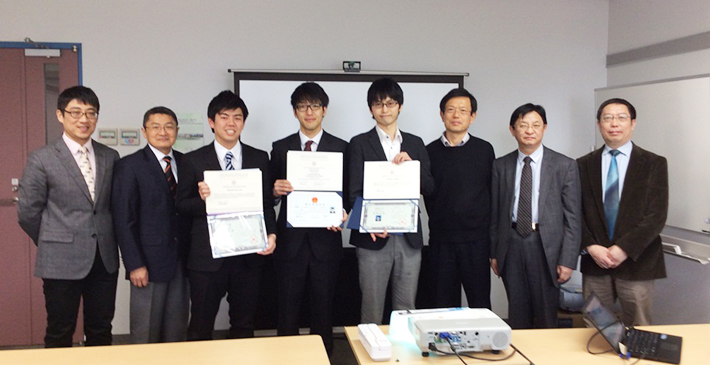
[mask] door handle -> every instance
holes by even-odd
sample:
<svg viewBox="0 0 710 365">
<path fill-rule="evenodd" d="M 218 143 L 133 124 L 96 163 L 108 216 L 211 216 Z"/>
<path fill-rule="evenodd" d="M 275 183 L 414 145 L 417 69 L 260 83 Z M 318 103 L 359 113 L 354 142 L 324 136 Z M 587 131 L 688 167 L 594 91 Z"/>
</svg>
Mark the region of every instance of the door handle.
<svg viewBox="0 0 710 365">
<path fill-rule="evenodd" d="M 0 199 L 0 206 L 12 206 L 19 202 L 19 197 L 12 197 L 14 198 L 6 199 Z"/>
</svg>

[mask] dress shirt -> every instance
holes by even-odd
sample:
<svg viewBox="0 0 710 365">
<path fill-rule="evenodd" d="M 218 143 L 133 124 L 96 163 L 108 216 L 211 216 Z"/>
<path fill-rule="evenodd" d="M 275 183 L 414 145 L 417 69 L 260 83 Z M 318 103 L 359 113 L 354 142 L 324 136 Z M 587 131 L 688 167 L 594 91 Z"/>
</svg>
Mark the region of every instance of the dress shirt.
<svg viewBox="0 0 710 365">
<path fill-rule="evenodd" d="M 378 135 L 383 149 L 388 161 L 392 161 L 397 154 L 401 152 L 401 145 L 403 138 L 399 129 L 396 130 L 395 138 L 393 139 L 378 126 L 375 127 L 376 131 Z"/>
<path fill-rule="evenodd" d="M 81 166 L 82 153 L 82 148 L 86 147 L 88 151 L 88 156 L 90 164 L 92 174 L 95 182 L 96 180 L 96 163 L 95 152 L 93 148 L 91 138 L 85 145 L 81 145 L 67 136 L 66 133 L 62 133 L 62 137 L 70 152 L 76 162 L 78 167 Z"/>
<path fill-rule="evenodd" d="M 633 146 L 633 142 L 629 141 L 617 149 L 620 153 L 616 157 L 619 181 L 618 192 L 619 190 L 619 201 L 621 198 L 625 179 L 625 175 L 627 171 Z M 607 177 L 612 157 L 610 153 L 611 149 L 609 146 L 605 145 L 602 155 L 602 191 L 605 191 L 606 187 Z"/>
<path fill-rule="evenodd" d="M 172 148 L 168 154 L 164 154 L 160 151 L 152 146 L 153 145 L 148 144 L 148 145 L 156 157 L 161 166 L 161 167 L 164 172 L 167 166 L 167 162 L 162 159 L 166 156 L 171 157 L 171 170 L 174 177 L 176 184 L 178 181 L 177 165 Z"/>
<path fill-rule="evenodd" d="M 538 223 L 538 209 L 539 195 L 540 179 L 541 165 L 543 157 L 543 153 L 544 149 L 542 144 L 536 151 L 529 155 L 532 160 L 530 163 L 532 175 L 532 223 Z M 521 174 L 524 164 L 524 160 L 527 156 L 518 149 L 518 157 L 516 166 L 515 183 L 515 198 L 512 215 L 512 221 L 517 222 L 517 216 Z"/>
<path fill-rule="evenodd" d="M 222 170 L 226 170 L 226 165 L 225 158 L 226 154 L 231 151 L 234 157 L 232 159 L 232 165 L 235 170 L 240 170 L 242 167 L 242 148 L 239 140 L 232 149 L 228 149 L 220 144 L 215 140 L 214 143 L 214 147 Z"/>
<path fill-rule="evenodd" d="M 313 142 L 311 146 L 311 151 L 317 151 L 319 144 L 320 141 L 323 134 L 323 130 L 321 129 L 312 139 L 307 136 L 301 131 L 298 132 L 300 139 L 301 151 L 304 151 L 305 149 L 306 142 L 310 141 L 314 141 Z"/>
<path fill-rule="evenodd" d="M 446 137 L 445 131 L 440 138 L 441 141 L 445 147 L 458 147 L 463 146 L 469 141 L 470 137 L 470 136 L 467 132 L 464 137 L 458 144 L 454 146 L 450 143 Z"/>
</svg>

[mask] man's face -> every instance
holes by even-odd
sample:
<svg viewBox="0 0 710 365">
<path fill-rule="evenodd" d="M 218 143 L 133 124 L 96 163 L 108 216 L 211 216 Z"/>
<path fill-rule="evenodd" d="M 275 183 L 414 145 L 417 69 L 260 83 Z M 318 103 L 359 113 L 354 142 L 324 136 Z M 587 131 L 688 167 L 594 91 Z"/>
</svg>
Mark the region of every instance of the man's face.
<svg viewBox="0 0 710 365">
<path fill-rule="evenodd" d="M 165 154 L 169 153 L 176 140 L 178 129 L 177 123 L 168 114 L 151 114 L 142 131 L 144 136 L 150 145 Z"/>
<path fill-rule="evenodd" d="M 374 103 L 370 106 L 370 110 L 372 115 L 376 121 L 376 123 L 382 127 L 387 127 L 391 125 L 396 123 L 399 114 L 402 108 L 402 106 L 394 100 L 389 97 Z"/>
<path fill-rule="evenodd" d="M 75 99 L 74 99 L 69 102 L 64 111 L 57 109 L 56 114 L 59 122 L 63 124 L 64 131 L 69 138 L 82 145 L 89 141 L 96 127 L 98 115 L 95 107 L 83 103 Z M 81 113 L 80 117 L 76 118 L 71 115 L 72 112 L 77 113 Z M 87 113 L 92 116 L 87 116 Z"/>
<path fill-rule="evenodd" d="M 476 118 L 476 113 L 471 114 L 471 105 L 469 97 L 454 97 L 447 101 L 444 112 L 440 112 L 441 118 L 445 125 L 446 131 L 453 133 L 465 133 Z"/>
<path fill-rule="evenodd" d="M 599 130 L 605 142 L 610 148 L 615 149 L 619 148 L 630 140 L 636 123 L 636 119 L 631 119 L 629 110 L 626 105 L 620 104 L 608 104 L 602 111 L 600 119 L 598 123 Z"/>
<path fill-rule="evenodd" d="M 296 108 L 294 108 L 294 115 L 298 120 L 300 124 L 300 128 L 303 133 L 309 136 L 313 136 L 319 132 L 322 127 L 321 125 L 323 117 L 327 114 L 327 107 L 325 107 L 319 102 L 302 101 L 297 104 Z"/>
<path fill-rule="evenodd" d="M 526 114 L 518 119 L 515 124 L 515 127 L 510 126 L 510 132 L 517 141 L 520 149 L 523 150 L 534 151 L 541 145 L 543 136 L 546 129 L 546 126 L 538 113 L 533 111 Z"/>
<path fill-rule="evenodd" d="M 208 121 L 215 134 L 215 140 L 223 146 L 230 149 L 238 142 L 242 130 L 243 130 L 245 122 L 244 116 L 241 108 L 236 108 L 238 109 L 223 110 L 217 113 L 214 120 L 208 118 Z"/>
</svg>

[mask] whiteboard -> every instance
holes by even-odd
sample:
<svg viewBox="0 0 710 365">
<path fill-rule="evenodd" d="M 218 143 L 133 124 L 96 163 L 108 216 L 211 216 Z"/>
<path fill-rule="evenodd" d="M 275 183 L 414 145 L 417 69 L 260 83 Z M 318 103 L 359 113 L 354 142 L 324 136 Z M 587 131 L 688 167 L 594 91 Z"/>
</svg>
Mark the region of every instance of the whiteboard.
<svg viewBox="0 0 710 365">
<path fill-rule="evenodd" d="M 657 81 L 649 83 L 597 89 L 595 94 L 596 106 L 611 98 L 622 98 L 627 100 L 637 109 L 636 126 L 631 140 L 640 147 L 667 158 L 669 173 L 669 210 L 666 225 L 699 232 L 707 226 L 705 220 L 710 218 L 710 164 L 707 159 L 710 154 L 710 74 L 687 78 Z M 603 146 L 603 140 L 597 130 L 596 142 L 597 146 Z"/>
</svg>

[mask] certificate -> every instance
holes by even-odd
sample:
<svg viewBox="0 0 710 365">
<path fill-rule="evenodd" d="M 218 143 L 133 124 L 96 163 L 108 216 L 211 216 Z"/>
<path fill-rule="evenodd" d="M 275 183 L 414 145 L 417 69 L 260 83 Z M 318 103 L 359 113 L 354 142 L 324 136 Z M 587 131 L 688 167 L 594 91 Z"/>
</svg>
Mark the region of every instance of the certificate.
<svg viewBox="0 0 710 365">
<path fill-rule="evenodd" d="M 417 232 L 418 220 L 418 208 L 419 199 L 414 200 L 363 200 L 359 232 L 364 233 L 381 233 L 386 230 L 389 233 L 410 233 Z"/>
<path fill-rule="evenodd" d="M 363 199 L 414 199 L 418 201 L 420 194 L 420 161 L 406 161 L 399 164 L 383 161 L 365 161 L 364 166 L 363 191 Z"/>
<path fill-rule="evenodd" d="M 266 247 L 268 243 L 264 221 L 263 211 L 256 212 L 245 212 L 208 215 L 207 217 L 212 255 L 213 258 L 219 258 L 253 253 L 263 251 Z"/>
<path fill-rule="evenodd" d="M 343 154 L 340 152 L 321 152 L 287 151 L 287 158 L 286 175 L 294 190 L 323 191 L 342 191 L 343 163 Z"/>
<path fill-rule="evenodd" d="M 206 211 L 208 215 L 226 213 L 263 211 L 262 188 L 262 172 L 258 169 L 244 169 L 240 170 L 220 171 L 204 171 L 204 181 L 209 186 L 210 194 L 206 200 Z"/>
<path fill-rule="evenodd" d="M 333 226 L 340 226 L 342 221 L 343 213 L 342 198 L 341 193 L 333 192 L 295 191 L 287 195 L 287 226 L 298 228 L 327 228 Z"/>
</svg>

